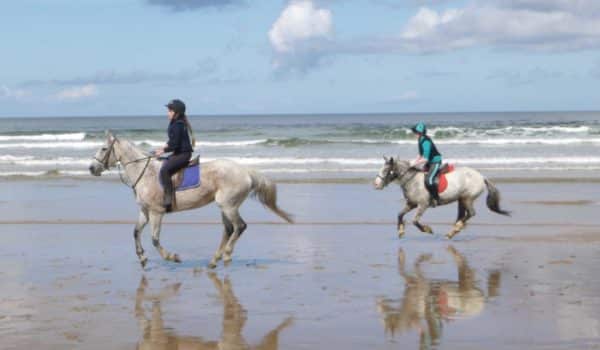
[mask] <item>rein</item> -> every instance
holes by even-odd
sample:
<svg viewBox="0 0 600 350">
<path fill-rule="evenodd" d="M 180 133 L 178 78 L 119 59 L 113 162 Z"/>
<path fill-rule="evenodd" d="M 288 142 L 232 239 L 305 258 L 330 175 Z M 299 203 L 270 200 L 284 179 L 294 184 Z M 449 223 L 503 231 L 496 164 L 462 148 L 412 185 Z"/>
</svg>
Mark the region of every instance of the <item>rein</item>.
<svg viewBox="0 0 600 350">
<path fill-rule="evenodd" d="M 382 180 L 386 186 L 397 179 L 401 179 L 412 170 L 417 170 L 412 167 L 407 168 L 407 170 L 400 174 L 397 173 L 394 165 L 394 170 L 391 171 L 384 177 L 378 174 L 376 177 Z M 406 180 L 407 181 L 411 179 L 416 175 L 416 171 L 415 173 L 412 177 Z"/>
<path fill-rule="evenodd" d="M 146 163 L 143 169 L 137 178 L 133 185 L 128 185 L 123 179 L 122 174 L 119 166 L 119 176 L 122 183 L 126 185 L 131 187 L 135 193 L 135 191 L 136 187 L 139 182 L 143 176 L 149 165 L 151 160 L 154 156 L 149 156 L 141 158 L 122 164 L 124 169 L 129 164 L 140 162 L 138 161 L 146 160 Z"/>
<path fill-rule="evenodd" d="M 120 157 L 116 159 L 120 164 L 118 168 L 119 170 L 119 175 L 121 182 L 131 188 L 135 192 L 137 185 L 145 173 L 150 163 L 151 159 L 155 157 L 153 154 L 149 156 L 133 160 L 126 163 L 122 163 Z M 146 163 L 143 169 L 137 178 L 133 185 L 129 185 L 123 178 L 120 165 L 125 169 L 126 166 L 146 159 Z M 102 160 L 95 157 L 93 158 L 97 161 L 106 169 L 109 169 L 109 164 L 108 164 L 111 154 L 113 153 L 117 154 L 114 151 L 114 144 L 118 141 L 115 137 L 110 144 L 105 155 Z"/>
</svg>

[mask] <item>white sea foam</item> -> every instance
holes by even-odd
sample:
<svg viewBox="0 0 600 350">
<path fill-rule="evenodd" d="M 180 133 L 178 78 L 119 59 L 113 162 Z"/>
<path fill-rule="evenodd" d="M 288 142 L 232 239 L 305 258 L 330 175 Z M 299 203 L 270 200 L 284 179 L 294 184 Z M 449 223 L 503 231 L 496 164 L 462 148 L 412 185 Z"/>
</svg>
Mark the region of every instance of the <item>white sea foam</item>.
<svg viewBox="0 0 600 350">
<path fill-rule="evenodd" d="M 30 160 L 34 159 L 34 157 L 32 156 L 22 156 L 4 155 L 0 155 L 0 162 L 6 163 L 9 162 L 14 162 Z"/>
<path fill-rule="evenodd" d="M 256 140 L 252 140 L 230 141 L 217 142 L 211 141 L 197 141 L 196 144 L 197 147 L 240 147 L 254 145 L 262 144 L 267 142 L 269 140 L 263 139 Z M 141 141 L 134 141 L 134 143 L 138 145 L 145 144 L 155 147 L 159 147 L 164 145 L 166 141 L 146 140 Z"/>
<path fill-rule="evenodd" d="M 589 144 L 600 144 L 600 138 L 565 138 L 555 137 L 553 138 L 515 138 L 507 139 L 509 138 L 496 139 L 492 138 L 484 139 L 445 139 L 435 140 L 435 144 L 440 145 L 494 145 L 499 146 L 522 145 L 529 144 L 536 145 L 534 144 L 543 145 L 566 145 Z M 417 142 L 413 140 L 398 140 L 396 141 L 387 141 L 390 143 L 402 145 L 413 145 Z"/>
<path fill-rule="evenodd" d="M 59 157 L 55 159 L 34 159 L 32 158 L 24 159 L 2 160 L 0 156 L 0 164 L 10 164 L 26 166 L 86 166 L 91 163 L 91 159 L 78 159 L 67 157 Z"/>
<path fill-rule="evenodd" d="M 17 149 L 21 148 L 30 149 L 46 149 L 50 148 L 63 149 L 89 149 L 99 147 L 105 144 L 101 142 L 85 141 L 80 141 L 78 142 L 43 142 L 21 143 L 0 143 L 0 148 L 9 149 Z"/>
<path fill-rule="evenodd" d="M 85 139 L 87 133 L 81 132 L 79 133 L 53 134 L 47 134 L 25 135 L 0 135 L 0 141 L 81 141 Z"/>
</svg>

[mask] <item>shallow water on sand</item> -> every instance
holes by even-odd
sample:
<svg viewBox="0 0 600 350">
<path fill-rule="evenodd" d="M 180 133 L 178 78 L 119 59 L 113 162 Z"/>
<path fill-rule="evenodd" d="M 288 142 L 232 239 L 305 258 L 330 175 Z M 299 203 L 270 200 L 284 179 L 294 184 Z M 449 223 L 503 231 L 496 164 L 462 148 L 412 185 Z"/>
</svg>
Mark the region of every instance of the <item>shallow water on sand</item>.
<svg viewBox="0 0 600 350">
<path fill-rule="evenodd" d="M 284 184 L 279 186 L 280 205 L 295 214 L 298 225 L 284 225 L 255 201 L 248 201 L 241 210 L 250 226 L 238 242 L 230 265 L 211 270 L 205 268 L 220 239 L 219 215 L 214 206 L 168 217 L 160 238 L 164 247 L 182 256 L 182 264 L 163 262 L 153 248 L 147 227 L 142 240 L 150 261 L 144 271 L 135 256 L 131 225 L 137 213 L 130 190 L 115 183 L 64 180 L 43 182 L 5 182 L 0 185 L 0 281 L 0 349 L 167 349 L 174 348 L 205 349 L 309 349 L 332 348 L 362 349 L 421 348 L 462 349 L 514 349 L 597 348 L 600 341 L 600 221 L 597 216 L 599 190 L 597 185 L 576 183 L 500 184 L 504 207 L 513 211 L 512 219 L 489 213 L 481 200 L 474 221 L 451 242 L 442 237 L 457 214 L 454 206 L 428 211 L 423 219 L 436 230 L 435 236 L 420 234 L 411 225 L 402 241 L 395 236 L 395 217 L 402 204 L 398 187 L 374 192 L 368 184 Z"/>
<path fill-rule="evenodd" d="M 42 348 L 47 349 L 85 348 L 90 349 L 163 349 L 186 346 L 192 349 L 219 348 L 303 349 L 326 348 L 485 348 L 593 348 L 600 338 L 600 296 L 600 256 L 596 247 L 587 243 L 567 243 L 541 239 L 533 242 L 501 239 L 499 227 L 479 227 L 470 232 L 470 239 L 451 243 L 431 236 L 413 235 L 398 241 L 387 227 L 376 225 L 338 225 L 300 226 L 254 225 L 240 241 L 231 264 L 213 271 L 205 268 L 218 239 L 217 235 L 191 233 L 187 225 L 165 225 L 162 244 L 183 256 L 185 262 L 178 264 L 162 262 L 145 236 L 144 243 L 151 261 L 146 270 L 142 270 L 136 260 L 129 225 L 3 225 L 3 243 L 0 249 L 0 277 L 4 281 L 0 301 L 0 349 Z M 218 232 L 219 226 L 205 225 L 202 230 Z"/>
</svg>

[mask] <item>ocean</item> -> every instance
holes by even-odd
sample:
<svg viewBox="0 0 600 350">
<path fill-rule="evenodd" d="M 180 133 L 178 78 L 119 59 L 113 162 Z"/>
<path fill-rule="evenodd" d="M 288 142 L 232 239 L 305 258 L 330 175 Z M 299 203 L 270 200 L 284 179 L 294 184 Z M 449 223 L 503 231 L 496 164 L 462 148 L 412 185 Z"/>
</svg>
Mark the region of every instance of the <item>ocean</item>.
<svg viewBox="0 0 600 350">
<path fill-rule="evenodd" d="M 197 139 L 196 153 L 205 161 L 221 158 L 227 158 L 258 169 L 278 179 L 324 179 L 372 178 L 383 163 L 382 155 L 413 159 L 417 153 L 417 143 L 409 128 L 420 120 L 425 122 L 433 139 L 446 160 L 460 166 L 470 166 L 493 176 L 571 177 L 576 176 L 593 177 L 600 168 L 600 112 L 508 112 L 502 113 L 370 114 L 233 116 L 190 116 Z M 63 177 L 85 178 L 91 176 L 87 169 L 95 152 L 105 142 L 105 130 L 110 129 L 119 136 L 133 141 L 144 149 L 151 150 L 165 143 L 167 122 L 166 116 L 142 117 L 122 117 L 24 118 L 0 118 L 0 178 L 17 178 L 40 179 Z M 117 178 L 117 170 L 108 173 L 108 178 Z"/>
</svg>

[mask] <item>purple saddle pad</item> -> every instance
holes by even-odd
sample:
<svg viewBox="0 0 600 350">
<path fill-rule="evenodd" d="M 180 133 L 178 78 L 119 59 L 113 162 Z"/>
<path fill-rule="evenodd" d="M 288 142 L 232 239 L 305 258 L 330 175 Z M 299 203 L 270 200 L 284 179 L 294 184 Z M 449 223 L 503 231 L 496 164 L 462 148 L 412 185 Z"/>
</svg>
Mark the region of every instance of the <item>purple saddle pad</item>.
<svg viewBox="0 0 600 350">
<path fill-rule="evenodd" d="M 174 190 L 181 191 L 194 188 L 199 187 L 201 183 L 200 180 L 200 165 L 198 164 L 193 166 L 184 168 L 183 180 L 179 186 Z M 162 181 L 161 184 L 162 186 Z"/>
</svg>

